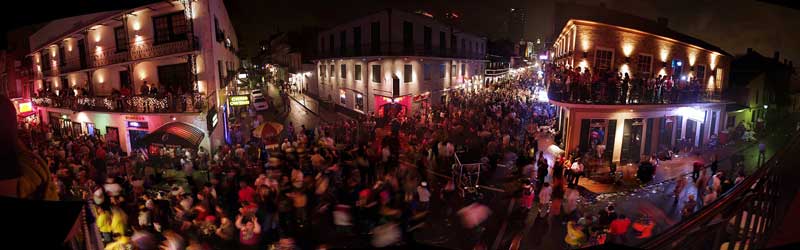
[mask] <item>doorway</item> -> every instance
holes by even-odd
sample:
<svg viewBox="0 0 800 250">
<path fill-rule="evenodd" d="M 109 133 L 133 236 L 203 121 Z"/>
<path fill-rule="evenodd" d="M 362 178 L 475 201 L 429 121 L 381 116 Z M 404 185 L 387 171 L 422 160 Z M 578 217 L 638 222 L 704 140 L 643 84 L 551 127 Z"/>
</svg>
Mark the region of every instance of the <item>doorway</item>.
<svg viewBox="0 0 800 250">
<path fill-rule="evenodd" d="M 128 130 L 129 134 L 129 138 L 131 146 L 131 149 L 134 151 L 138 149 L 147 149 L 148 145 L 144 144 L 144 140 L 143 142 L 144 137 L 148 134 L 148 131 L 144 130 L 136 130 L 130 129 Z"/>
<path fill-rule="evenodd" d="M 639 118 L 634 119 L 624 119 L 623 137 L 620 161 L 622 163 L 638 163 L 641 159 L 641 150 L 643 130 L 643 119 Z"/>
</svg>

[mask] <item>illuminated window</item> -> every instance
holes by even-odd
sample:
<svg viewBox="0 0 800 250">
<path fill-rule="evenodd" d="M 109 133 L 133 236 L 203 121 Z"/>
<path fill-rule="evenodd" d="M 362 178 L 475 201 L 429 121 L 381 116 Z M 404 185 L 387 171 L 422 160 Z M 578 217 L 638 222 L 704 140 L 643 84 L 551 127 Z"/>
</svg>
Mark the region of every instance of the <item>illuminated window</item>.
<svg viewBox="0 0 800 250">
<path fill-rule="evenodd" d="M 423 66 L 423 70 L 424 80 L 430 80 L 431 78 L 431 65 L 429 64 L 424 64 Z"/>
<path fill-rule="evenodd" d="M 457 71 L 457 65 L 455 64 L 451 64 L 450 76 L 453 77 L 457 76 L 458 72 Z"/>
<path fill-rule="evenodd" d="M 344 105 L 346 104 L 346 90 L 342 89 L 340 89 L 340 102 L 343 106 Z"/>
<path fill-rule="evenodd" d="M 380 83 L 381 81 L 381 65 L 377 64 L 373 65 L 372 66 L 371 74 L 372 76 L 372 82 L 376 83 Z"/>
<path fill-rule="evenodd" d="M 705 83 L 705 66 L 703 65 L 697 65 L 695 71 L 695 79 L 702 83 Z"/>
<path fill-rule="evenodd" d="M 614 51 L 602 49 L 597 48 L 599 49 L 596 49 L 595 62 L 596 68 L 599 70 L 607 70 L 612 68 L 613 52 Z"/>
<path fill-rule="evenodd" d="M 412 65 L 408 64 L 405 64 L 404 66 L 403 81 L 406 83 L 408 83 L 412 81 L 412 69 L 413 71 Z"/>
<path fill-rule="evenodd" d="M 362 69 L 361 64 L 356 64 L 354 67 L 354 76 L 355 80 L 362 80 L 361 72 Z"/>
<path fill-rule="evenodd" d="M 715 85 L 714 87 L 718 89 L 719 88 L 721 88 L 723 81 L 723 75 L 724 77 L 723 69 L 721 68 L 717 68 L 716 73 L 715 81 Z"/>
<path fill-rule="evenodd" d="M 355 93 L 355 109 L 362 111 L 364 111 L 364 99 L 362 94 L 360 93 Z"/>
<path fill-rule="evenodd" d="M 651 73 L 652 57 L 653 56 L 645 55 L 638 55 L 637 61 L 636 63 L 637 69 L 636 67 L 636 72 L 640 74 L 640 76 L 647 76 Z"/>
</svg>

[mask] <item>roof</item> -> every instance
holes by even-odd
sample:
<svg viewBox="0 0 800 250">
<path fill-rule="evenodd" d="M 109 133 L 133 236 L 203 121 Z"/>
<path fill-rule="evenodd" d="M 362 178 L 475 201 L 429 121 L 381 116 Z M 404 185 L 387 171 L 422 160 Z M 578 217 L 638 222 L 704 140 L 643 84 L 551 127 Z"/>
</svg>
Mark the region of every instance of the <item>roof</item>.
<svg viewBox="0 0 800 250">
<path fill-rule="evenodd" d="M 672 39 L 726 55 L 731 56 L 733 55 L 714 45 L 697 38 L 669 29 L 666 24 L 662 24 L 653 20 L 606 8 L 602 6 L 590 6 L 571 3 L 559 3 L 557 9 L 556 19 L 555 27 L 564 27 L 569 20 L 583 20 L 628 28 Z M 558 20 L 559 16 L 563 20 Z M 555 31 L 560 33 L 560 30 Z"/>
<path fill-rule="evenodd" d="M 726 112 L 735 112 L 737 111 L 749 109 L 749 107 L 747 106 L 735 103 L 731 103 L 726 105 Z"/>
<path fill-rule="evenodd" d="M 30 47 L 32 52 L 38 51 L 43 47 L 54 43 L 82 30 L 87 29 L 87 27 L 96 23 L 121 14 L 121 11 L 117 10 L 89 14 L 58 19 L 50 22 L 38 30 L 30 36 Z"/>
</svg>

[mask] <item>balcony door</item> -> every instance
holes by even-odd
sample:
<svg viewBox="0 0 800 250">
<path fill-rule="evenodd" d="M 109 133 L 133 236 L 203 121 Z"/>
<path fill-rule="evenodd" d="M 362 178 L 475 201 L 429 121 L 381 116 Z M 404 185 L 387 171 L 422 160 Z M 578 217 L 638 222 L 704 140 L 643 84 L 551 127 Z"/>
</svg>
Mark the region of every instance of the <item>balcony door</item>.
<svg viewBox="0 0 800 250">
<path fill-rule="evenodd" d="M 78 48 L 80 61 L 80 65 L 81 69 L 83 69 L 87 68 L 86 49 L 85 43 L 84 39 L 80 39 L 79 41 L 78 39 Z"/>
<path fill-rule="evenodd" d="M 159 84 L 165 87 L 166 90 L 176 94 L 180 92 L 188 92 L 192 90 L 192 85 L 191 85 L 189 68 L 187 63 L 182 63 L 178 64 L 166 65 L 158 66 L 158 74 Z"/>
</svg>

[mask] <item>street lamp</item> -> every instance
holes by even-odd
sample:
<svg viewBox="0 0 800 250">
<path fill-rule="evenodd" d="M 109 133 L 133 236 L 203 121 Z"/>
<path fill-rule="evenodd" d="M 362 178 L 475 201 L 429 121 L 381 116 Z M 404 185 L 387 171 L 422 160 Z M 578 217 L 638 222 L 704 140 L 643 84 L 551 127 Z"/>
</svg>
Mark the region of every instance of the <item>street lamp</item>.
<svg viewBox="0 0 800 250">
<path fill-rule="evenodd" d="M 768 105 L 766 104 L 762 107 L 764 107 L 764 109 L 768 109 Z"/>
</svg>

